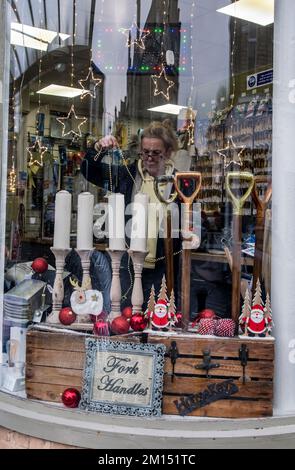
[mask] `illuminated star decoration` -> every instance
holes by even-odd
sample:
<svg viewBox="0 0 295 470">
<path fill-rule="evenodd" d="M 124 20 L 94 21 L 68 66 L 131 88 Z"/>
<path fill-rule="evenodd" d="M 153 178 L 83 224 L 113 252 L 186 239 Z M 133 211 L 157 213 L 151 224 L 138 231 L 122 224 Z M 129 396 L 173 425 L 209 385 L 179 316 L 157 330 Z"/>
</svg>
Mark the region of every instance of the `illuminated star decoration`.
<svg viewBox="0 0 295 470">
<path fill-rule="evenodd" d="M 62 137 L 64 137 L 68 136 L 72 134 L 73 138 L 78 137 L 82 137 L 82 134 L 81 127 L 89 120 L 85 117 L 79 117 L 76 115 L 74 103 L 71 107 L 67 117 L 63 118 L 56 118 L 57 121 L 63 126 L 62 133 Z M 73 122 L 72 121 L 72 115 L 77 123 L 80 122 L 76 128 L 77 129 L 73 129 L 72 126 Z"/>
<path fill-rule="evenodd" d="M 171 88 L 176 84 L 172 81 L 167 78 L 166 70 L 164 65 L 162 65 L 162 69 L 160 75 L 152 75 L 151 78 L 155 86 L 154 95 L 155 96 L 162 94 L 163 97 L 168 101 L 169 101 L 170 97 L 169 93 Z M 165 83 L 164 87 L 165 86 L 166 90 L 161 89 L 159 86 L 159 81 L 163 83 L 164 81 Z"/>
<path fill-rule="evenodd" d="M 148 30 L 143 30 L 139 28 L 135 21 L 134 21 L 129 29 L 124 28 L 120 28 L 119 31 L 127 37 L 126 46 L 127 47 L 137 46 L 142 49 L 145 50 L 145 46 L 144 41 L 149 34 L 150 36 L 150 31 Z"/>
<path fill-rule="evenodd" d="M 82 89 L 83 90 L 80 99 L 83 100 L 88 96 L 91 96 L 94 100 L 96 97 L 96 88 L 102 83 L 102 79 L 100 78 L 95 78 L 94 75 L 93 70 L 90 66 L 87 77 L 84 79 L 79 80 L 78 82 Z M 88 86 L 85 84 L 88 83 Z"/>
<path fill-rule="evenodd" d="M 232 164 L 239 165 L 237 166 L 242 167 L 242 161 L 241 156 L 245 148 L 245 146 L 237 146 L 234 142 L 232 138 L 232 136 L 231 135 L 228 139 L 227 145 L 226 147 L 222 149 L 218 149 L 217 152 L 220 155 L 224 158 L 224 169 L 226 169 Z M 229 160 L 229 163 L 226 162 Z"/>
<path fill-rule="evenodd" d="M 48 151 L 48 147 L 44 146 L 43 146 L 41 141 L 38 137 L 32 146 L 31 146 L 26 149 L 30 157 L 30 159 L 28 165 L 30 167 L 34 166 L 38 166 L 42 167 L 43 165 L 44 154 Z M 34 153 L 36 153 L 40 155 L 40 159 L 35 159 L 34 161 Z"/>
</svg>

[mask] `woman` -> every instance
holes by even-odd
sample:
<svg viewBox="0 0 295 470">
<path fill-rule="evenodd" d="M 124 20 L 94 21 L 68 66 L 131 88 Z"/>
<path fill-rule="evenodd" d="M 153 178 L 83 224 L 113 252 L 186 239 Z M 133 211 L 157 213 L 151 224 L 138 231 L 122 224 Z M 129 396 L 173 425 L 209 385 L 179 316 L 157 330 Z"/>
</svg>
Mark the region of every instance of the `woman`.
<svg viewBox="0 0 295 470">
<path fill-rule="evenodd" d="M 170 177 L 175 171 L 171 157 L 173 153 L 177 151 L 177 139 L 171 127 L 158 122 L 152 122 L 141 134 L 139 159 L 129 166 L 124 158 L 120 165 L 114 165 L 112 161 L 112 152 L 119 146 L 114 136 L 106 136 L 94 145 L 94 148 L 88 151 L 82 164 L 81 170 L 86 179 L 96 185 L 114 192 L 119 192 L 125 195 L 126 206 L 133 201 L 136 192 L 142 192 L 148 195 L 151 203 L 159 203 L 158 199 L 154 191 L 154 178 L 165 175 Z M 165 272 L 164 239 L 158 238 L 148 238 L 148 252 L 143 271 L 143 286 L 145 303 L 148 299 L 151 287 L 154 283 L 157 292 L 160 288 L 162 278 Z M 122 262 L 121 275 L 122 293 L 129 291 L 127 298 L 123 298 L 123 305 L 130 305 L 131 287 L 129 263 L 127 253 Z M 179 262 L 179 256 L 174 256 L 175 281 L 175 291 L 177 295 L 177 278 Z M 174 253 L 180 251 L 181 246 L 179 238 L 174 238 Z M 160 188 L 168 198 L 171 192 L 171 184 Z"/>
</svg>

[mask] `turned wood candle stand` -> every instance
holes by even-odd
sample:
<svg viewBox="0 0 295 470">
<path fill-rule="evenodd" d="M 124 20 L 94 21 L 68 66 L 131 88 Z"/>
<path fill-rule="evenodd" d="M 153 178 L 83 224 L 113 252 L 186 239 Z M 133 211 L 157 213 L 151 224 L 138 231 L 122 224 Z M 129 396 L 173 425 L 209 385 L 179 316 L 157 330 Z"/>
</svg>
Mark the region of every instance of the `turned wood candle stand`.
<svg viewBox="0 0 295 470">
<path fill-rule="evenodd" d="M 117 317 L 121 315 L 121 300 L 122 294 L 120 278 L 120 267 L 122 258 L 126 250 L 114 250 L 108 249 L 107 251 L 111 257 L 112 271 L 112 281 L 110 297 L 111 299 L 111 312 L 109 316 L 109 320 L 112 321 Z"/>
<path fill-rule="evenodd" d="M 146 252 L 141 252 L 130 250 L 129 249 L 128 253 L 132 259 L 134 271 L 134 283 L 131 301 L 132 301 L 132 310 L 133 314 L 142 313 L 142 306 L 144 302 L 143 288 L 142 283 L 142 274 L 144 262 L 146 257 L 148 253 Z"/>
<path fill-rule="evenodd" d="M 52 312 L 47 318 L 46 322 L 50 324 L 60 324 L 59 318 L 59 314 L 63 304 L 64 296 L 64 290 L 63 275 L 66 256 L 70 253 L 71 249 L 61 249 L 53 247 L 52 246 L 51 250 L 55 257 L 56 263 L 56 274 L 53 289 L 52 298 L 52 302 L 53 306 L 52 308 Z"/>
</svg>

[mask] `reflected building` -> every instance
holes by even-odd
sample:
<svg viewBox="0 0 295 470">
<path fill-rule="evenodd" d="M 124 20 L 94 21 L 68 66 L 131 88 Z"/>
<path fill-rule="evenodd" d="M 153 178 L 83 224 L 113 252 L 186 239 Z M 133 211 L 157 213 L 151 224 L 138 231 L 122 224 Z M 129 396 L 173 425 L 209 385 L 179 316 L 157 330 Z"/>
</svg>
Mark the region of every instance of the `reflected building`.
<svg viewBox="0 0 295 470">
<path fill-rule="evenodd" d="M 247 89 L 247 76 L 253 73 L 270 69 L 273 67 L 273 24 L 266 26 L 261 26 L 257 24 L 243 21 L 238 19 L 231 19 L 230 24 L 230 58 L 234 57 L 232 70 L 230 74 L 234 73 L 236 80 L 236 96 L 238 96 Z M 231 82 L 231 89 L 233 87 Z"/>
<path fill-rule="evenodd" d="M 164 17 L 163 6 L 162 0 L 153 0 L 143 31 L 151 31 L 144 41 L 145 49 L 135 46 L 129 47 L 127 81 L 127 95 L 121 105 L 118 115 L 118 119 L 126 121 L 130 120 L 131 115 L 133 120 L 131 124 L 134 133 L 139 127 L 144 127 L 151 119 L 151 113 L 147 109 L 166 104 L 168 102 L 177 104 L 178 99 L 179 85 L 180 44 L 181 34 L 180 14 L 178 6 L 178 0 L 172 0 L 167 7 L 167 13 Z M 161 94 L 155 96 L 155 86 L 151 78 L 152 75 L 160 75 L 163 63 L 166 59 L 166 51 L 173 51 L 175 60 L 174 65 L 166 66 L 167 79 L 173 81 L 175 85 L 169 90 L 169 101 Z M 140 18 L 140 11 L 141 1 L 138 0 L 137 5 L 138 18 Z M 165 83 L 161 83 L 165 90 Z"/>
</svg>

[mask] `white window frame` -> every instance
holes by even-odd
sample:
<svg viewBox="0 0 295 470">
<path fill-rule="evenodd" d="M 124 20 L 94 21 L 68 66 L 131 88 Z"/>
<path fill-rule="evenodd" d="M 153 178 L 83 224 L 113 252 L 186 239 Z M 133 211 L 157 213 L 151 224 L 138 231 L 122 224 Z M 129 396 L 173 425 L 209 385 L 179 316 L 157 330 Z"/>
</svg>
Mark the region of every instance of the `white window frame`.
<svg viewBox="0 0 295 470">
<path fill-rule="evenodd" d="M 0 2 L 0 52 L 1 56 L 0 65 L 0 147 L 1 151 L 0 162 L 0 245 L 0 364 L 2 363 L 3 335 L 3 297 L 4 291 L 5 247 L 6 210 L 7 172 L 8 144 L 8 124 L 9 102 L 9 81 L 10 59 L 10 32 L 9 5 L 8 0 Z"/>
</svg>

